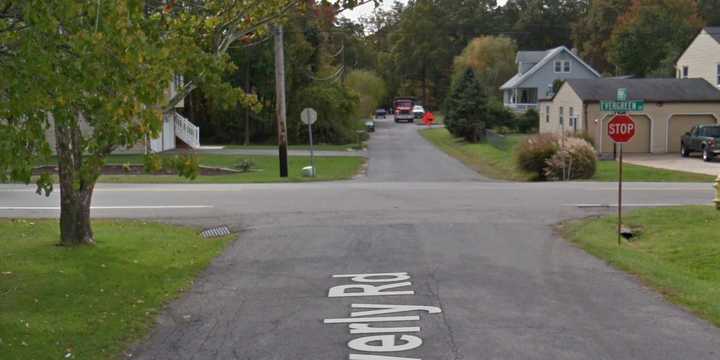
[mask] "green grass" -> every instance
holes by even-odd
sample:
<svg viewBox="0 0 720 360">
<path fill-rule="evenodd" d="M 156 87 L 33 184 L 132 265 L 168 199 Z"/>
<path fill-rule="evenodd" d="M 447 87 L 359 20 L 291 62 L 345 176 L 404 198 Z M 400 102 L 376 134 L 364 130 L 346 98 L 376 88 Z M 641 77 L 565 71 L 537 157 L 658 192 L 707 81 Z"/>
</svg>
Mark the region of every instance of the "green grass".
<svg viewBox="0 0 720 360">
<path fill-rule="evenodd" d="M 720 212 L 711 207 L 679 207 L 675 208 L 647 209 L 634 211 L 625 217 L 624 224 L 642 229 L 640 235 L 631 242 L 618 247 L 616 237 L 616 216 L 572 222 L 563 225 L 562 230 L 566 238 L 595 256 L 607 261 L 611 265 L 638 276 L 642 281 L 655 288 L 672 301 L 685 307 L 720 327 Z"/>
<path fill-rule="evenodd" d="M 513 135 L 507 137 L 508 146 L 501 149 L 488 143 L 480 143 L 474 144 L 465 142 L 461 139 L 455 138 L 444 128 L 421 130 L 420 132 L 425 138 L 436 146 L 441 150 L 461 161 L 467 166 L 484 175 L 492 178 L 505 180 L 526 181 L 530 179 L 531 175 L 518 170 L 515 166 L 512 154 L 512 149 L 521 141 L 523 137 L 519 135 Z"/>
<path fill-rule="evenodd" d="M 105 175 L 100 177 L 99 183 L 262 183 L 347 180 L 359 173 L 361 167 L 366 160 L 361 157 L 315 157 L 315 162 L 318 174 L 316 178 L 308 178 L 301 176 L 301 168 L 311 165 L 309 157 L 299 156 L 289 156 L 289 177 L 285 179 L 279 177 L 279 164 L 277 156 L 251 156 L 202 154 L 198 156 L 201 165 L 213 167 L 222 167 L 231 168 L 245 158 L 255 163 L 255 168 L 251 172 L 226 175 L 200 176 L 194 180 L 185 179 L 175 175 Z M 144 155 L 112 155 L 106 159 L 106 164 L 143 164 Z"/>
<path fill-rule="evenodd" d="M 346 151 L 349 149 L 358 150 L 359 148 L 358 143 L 352 144 L 337 145 L 327 144 L 315 144 L 314 147 L 315 150 L 324 151 Z M 250 145 L 246 146 L 242 145 L 217 145 L 222 146 L 227 149 L 242 149 L 255 150 L 259 149 L 264 150 L 264 149 L 273 150 L 277 149 L 279 147 L 276 145 Z M 309 150 L 309 145 L 290 145 L 287 147 L 291 150 Z"/>
<path fill-rule="evenodd" d="M 519 181 L 529 181 L 533 175 L 517 169 L 514 162 L 514 149 L 527 135 L 507 135 L 506 146 L 499 148 L 488 143 L 471 144 L 453 137 L 446 129 L 421 130 L 422 135 L 441 150 L 458 159 L 469 167 L 486 176 L 497 179 Z M 713 182 L 715 177 L 702 174 L 660 169 L 630 164 L 624 164 L 624 180 L 632 182 Z M 617 163 L 613 161 L 598 161 L 597 172 L 591 180 L 596 181 L 616 181 L 618 177 Z"/>
<path fill-rule="evenodd" d="M 71 359 L 117 359 L 128 344 L 145 336 L 153 324 L 155 317 L 165 304 L 191 285 L 192 281 L 232 239 L 228 238 L 207 240 L 201 239 L 195 229 L 151 223 L 120 221 L 94 221 L 97 245 L 92 247 L 70 248 L 58 247 L 58 221 L 40 220 L 0 220 L 0 359 L 64 359 L 67 353 L 72 353 Z"/>
</svg>

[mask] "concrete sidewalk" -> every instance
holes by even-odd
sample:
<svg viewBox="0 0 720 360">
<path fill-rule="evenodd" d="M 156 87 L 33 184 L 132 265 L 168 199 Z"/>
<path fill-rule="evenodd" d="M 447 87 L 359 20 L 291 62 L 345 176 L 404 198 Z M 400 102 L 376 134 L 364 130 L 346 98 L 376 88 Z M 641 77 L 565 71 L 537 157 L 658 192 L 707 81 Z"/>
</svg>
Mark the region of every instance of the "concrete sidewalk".
<svg viewBox="0 0 720 360">
<path fill-rule="evenodd" d="M 625 156 L 625 161 L 632 164 L 662 169 L 681 171 L 715 176 L 720 175 L 720 159 L 717 159 L 712 162 L 705 162 L 700 158 L 696 157 L 684 158 L 677 154 L 631 154 Z"/>
</svg>

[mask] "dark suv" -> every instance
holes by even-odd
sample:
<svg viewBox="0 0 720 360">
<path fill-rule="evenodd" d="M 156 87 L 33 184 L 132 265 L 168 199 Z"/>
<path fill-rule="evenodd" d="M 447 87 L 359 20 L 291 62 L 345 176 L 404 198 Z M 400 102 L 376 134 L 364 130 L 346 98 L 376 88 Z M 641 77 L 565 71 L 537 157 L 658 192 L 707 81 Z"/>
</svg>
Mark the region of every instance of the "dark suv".
<svg viewBox="0 0 720 360">
<path fill-rule="evenodd" d="M 687 157 L 693 152 L 701 152 L 704 161 L 712 161 L 715 156 L 720 154 L 720 146 L 718 146 L 718 141 L 720 141 L 720 125 L 700 125 L 692 128 L 691 131 L 683 135 L 681 139 L 681 154 L 683 157 Z"/>
</svg>

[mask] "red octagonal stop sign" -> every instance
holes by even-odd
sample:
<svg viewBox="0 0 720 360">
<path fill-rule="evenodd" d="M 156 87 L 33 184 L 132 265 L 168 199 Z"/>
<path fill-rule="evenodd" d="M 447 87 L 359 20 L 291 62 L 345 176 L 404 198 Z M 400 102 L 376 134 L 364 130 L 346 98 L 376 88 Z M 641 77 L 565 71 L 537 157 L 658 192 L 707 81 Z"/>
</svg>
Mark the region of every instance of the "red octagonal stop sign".
<svg viewBox="0 0 720 360">
<path fill-rule="evenodd" d="M 615 115 L 613 119 L 608 123 L 608 135 L 614 142 L 619 143 L 627 143 L 634 137 L 636 129 L 636 124 L 630 116 L 622 114 L 618 114 L 620 115 Z"/>
</svg>

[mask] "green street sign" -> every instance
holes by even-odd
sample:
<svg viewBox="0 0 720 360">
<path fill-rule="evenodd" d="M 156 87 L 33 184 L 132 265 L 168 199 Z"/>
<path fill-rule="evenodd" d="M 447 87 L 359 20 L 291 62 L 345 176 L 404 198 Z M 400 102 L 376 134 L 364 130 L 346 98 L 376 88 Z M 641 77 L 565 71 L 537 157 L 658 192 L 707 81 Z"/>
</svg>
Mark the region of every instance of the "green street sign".
<svg viewBox="0 0 720 360">
<path fill-rule="evenodd" d="M 612 112 L 616 113 L 625 112 L 637 112 L 644 111 L 645 105 L 644 100 L 617 101 L 609 101 L 601 101 L 600 106 L 602 112 Z"/>
<path fill-rule="evenodd" d="M 617 91 L 617 101 L 623 102 L 627 101 L 628 96 L 628 92 L 626 88 L 619 88 Z"/>
</svg>

